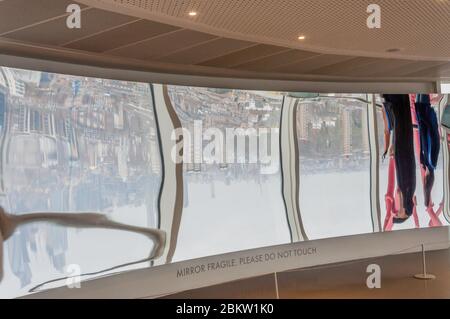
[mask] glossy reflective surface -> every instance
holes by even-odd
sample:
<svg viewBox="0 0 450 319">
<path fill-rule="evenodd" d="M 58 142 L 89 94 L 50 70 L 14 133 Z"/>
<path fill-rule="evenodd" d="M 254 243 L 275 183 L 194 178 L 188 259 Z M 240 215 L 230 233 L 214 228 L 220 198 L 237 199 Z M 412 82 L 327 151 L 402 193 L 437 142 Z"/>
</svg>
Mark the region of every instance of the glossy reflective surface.
<svg viewBox="0 0 450 319">
<path fill-rule="evenodd" d="M 171 100 L 183 127 L 193 133 L 192 145 L 199 134 L 194 134 L 195 126 L 202 127 L 203 134 L 202 141 L 193 147 L 192 157 L 203 155 L 203 163 L 193 160 L 194 163 L 184 164 L 183 172 L 184 182 L 184 206 L 178 242 L 174 260 L 180 260 L 291 242 L 290 238 L 281 190 L 281 177 L 279 153 L 279 135 L 274 132 L 273 136 L 267 136 L 267 142 L 261 134 L 254 138 L 260 144 L 273 142 L 273 148 L 268 150 L 271 161 L 263 164 L 259 159 L 254 163 L 250 163 L 250 158 L 259 156 L 259 148 L 251 148 L 250 141 L 246 140 L 245 152 L 239 153 L 237 144 L 231 147 L 231 140 L 225 140 L 226 130 L 246 129 L 254 129 L 257 135 L 263 129 L 279 129 L 282 99 L 282 95 L 264 92 L 233 90 L 222 90 L 186 87 L 170 86 L 169 93 Z M 224 134 L 225 145 L 221 145 L 226 152 L 236 148 L 235 159 L 225 163 L 216 163 L 208 164 L 206 149 L 210 143 L 204 136 L 208 129 L 216 129 Z"/>
<path fill-rule="evenodd" d="M 429 211 L 425 205 L 424 196 L 424 183 L 422 177 L 422 167 L 419 160 L 420 140 L 416 140 L 420 133 L 418 125 L 414 126 L 414 133 L 416 172 L 416 190 L 414 194 L 417 202 L 416 206 L 417 218 L 411 218 L 402 224 L 394 224 L 391 228 L 385 230 L 394 230 L 415 228 L 420 227 L 439 226 L 439 223 L 443 225 L 448 225 L 448 221 L 445 218 L 442 212 L 438 213 L 441 204 L 444 200 L 443 183 L 444 174 L 443 161 L 443 154 L 440 150 L 435 172 L 435 178 L 431 193 L 432 205 Z M 388 157 L 380 162 L 380 188 L 379 192 L 380 196 L 381 218 L 383 224 L 386 218 L 386 202 L 385 198 L 389 176 L 389 155 Z M 381 96 L 377 96 L 377 101 L 378 105 L 377 110 L 378 134 L 380 151 L 382 154 L 385 148 L 384 135 L 385 127 L 383 119 L 383 100 Z M 431 105 L 433 109 L 437 114 L 439 119 L 438 106 L 441 96 L 439 95 L 431 95 Z M 415 111 L 411 114 L 415 117 Z"/>
<path fill-rule="evenodd" d="M 183 130 L 183 152 L 182 173 L 177 182 L 181 183 L 183 198 L 180 227 L 176 228 L 173 262 L 291 242 L 292 212 L 287 210 L 285 184 L 298 182 L 298 220 L 309 240 L 374 232 L 374 216 L 380 213 L 382 222 L 386 215 L 384 197 L 387 180 L 387 161 L 379 160 L 379 189 L 371 192 L 372 182 L 371 159 L 382 154 L 384 138 L 381 98 L 377 97 L 376 121 L 370 121 L 368 114 L 372 107 L 366 94 L 290 94 L 285 93 L 172 86 L 163 88 L 168 96 L 165 107 L 172 109 Z M 0 205 L 11 215 L 35 214 L 39 212 L 78 213 L 91 212 L 101 214 L 114 222 L 164 231 L 161 220 L 173 218 L 172 212 L 159 211 L 160 192 L 164 177 L 164 164 L 161 160 L 161 149 L 173 142 L 162 140 L 159 134 L 151 84 L 99 79 L 14 69 L 1 67 L 0 72 Z M 3 229 L 4 278 L 0 283 L 0 297 L 15 297 L 29 293 L 32 288 L 45 289 L 67 285 L 66 277 L 82 275 L 82 281 L 117 272 L 166 263 L 163 258 L 150 261 L 148 257 L 156 242 L 138 233 L 118 230 L 78 227 L 43 222 L 20 225 L 9 238 Z M 279 133 L 287 125 L 295 128 L 288 137 L 297 142 L 298 150 L 291 162 L 298 165 L 298 172 L 281 166 L 283 156 Z M 417 164 L 417 212 L 419 227 L 437 226 L 430 222 L 430 212 L 425 209 L 420 171 Z M 441 153 L 436 168 L 432 197 L 435 210 L 443 198 L 443 162 Z M 283 124 L 285 102 L 287 95 L 295 101 L 296 117 Z M 374 140 L 369 139 L 369 131 L 376 123 L 379 154 L 374 154 Z M 412 219 L 392 230 L 417 227 Z M 379 191 L 380 212 L 372 203 Z M 441 213 L 437 218 L 442 225 L 448 224 Z M 434 109 L 439 96 L 432 97 Z"/>
<path fill-rule="evenodd" d="M 367 113 L 368 103 L 359 99 L 367 100 L 366 95 L 340 95 L 331 94 L 313 98 L 307 98 L 299 99 L 297 114 L 297 132 L 299 148 L 300 174 L 300 187 L 299 198 L 301 215 L 306 232 L 309 239 L 316 239 L 372 232 L 372 224 L 370 202 L 370 155 L 367 119 Z"/>
<path fill-rule="evenodd" d="M 146 84 L 61 75 L 5 68 L 1 68 L 0 105 L 2 123 L 1 140 L 2 169 L 1 174 L 1 204 L 11 215 L 38 212 L 99 212 L 114 221 L 145 227 L 158 227 L 157 199 L 161 181 L 161 165 L 150 86 Z M 113 230 L 67 228 L 47 223 L 36 223 L 19 227 L 4 247 L 5 254 L 4 259 L 5 275 L 0 287 L 0 297 L 11 297 L 26 293 L 32 287 L 52 279 L 73 275 L 66 266 L 76 264 L 82 274 L 94 272 L 146 257 L 152 248 L 154 242 L 138 234 Z M 66 280 L 62 280 L 56 285 L 64 285 Z"/>
</svg>

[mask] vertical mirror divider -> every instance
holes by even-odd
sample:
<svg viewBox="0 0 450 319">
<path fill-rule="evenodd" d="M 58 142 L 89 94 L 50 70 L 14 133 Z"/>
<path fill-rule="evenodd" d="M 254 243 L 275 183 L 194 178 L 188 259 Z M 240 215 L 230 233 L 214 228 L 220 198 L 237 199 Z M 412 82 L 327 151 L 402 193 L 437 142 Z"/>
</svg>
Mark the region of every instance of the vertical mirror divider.
<svg viewBox="0 0 450 319">
<path fill-rule="evenodd" d="M 380 177 L 379 179 L 380 156 L 378 136 L 378 125 L 381 123 L 377 123 L 377 111 L 376 98 L 375 94 L 368 94 L 367 98 L 369 102 L 365 111 L 367 115 L 366 119 L 367 121 L 368 134 L 369 138 L 370 164 L 370 199 L 373 229 L 374 232 L 378 232 L 382 231 L 379 189 Z"/>
<path fill-rule="evenodd" d="M 292 242 L 309 240 L 304 229 L 301 215 L 299 202 L 300 192 L 300 184 L 299 149 L 297 133 L 297 109 L 299 102 L 297 98 L 286 95 L 283 99 L 280 129 L 280 153 L 282 177 L 282 191 L 284 203 L 286 211 L 287 220 L 291 235 Z"/>
<path fill-rule="evenodd" d="M 159 221 L 160 225 L 160 229 L 166 232 L 166 245 L 162 257 L 154 261 L 154 265 L 166 264 L 171 262 L 176 248 L 180 226 L 183 207 L 183 162 L 179 163 L 172 160 L 172 151 L 178 143 L 182 143 L 182 135 L 179 140 L 173 140 L 172 135 L 175 129 L 181 128 L 181 123 L 174 109 L 169 97 L 166 85 L 152 84 L 152 90 L 154 102 L 155 114 L 162 156 L 161 157 L 163 172 L 162 183 L 160 191 L 158 204 L 160 217 Z M 182 149 L 180 155 L 182 156 Z"/>
<path fill-rule="evenodd" d="M 440 130 L 442 143 L 443 161 L 443 169 L 444 205 L 444 215 L 446 219 L 450 222 L 450 141 L 448 137 L 449 133 L 448 131 L 444 129 L 441 124 Z M 439 112 L 438 116 L 439 120 L 439 123 L 441 123 L 441 119 L 445 109 L 450 103 L 450 94 L 444 94 L 439 104 Z"/>
</svg>

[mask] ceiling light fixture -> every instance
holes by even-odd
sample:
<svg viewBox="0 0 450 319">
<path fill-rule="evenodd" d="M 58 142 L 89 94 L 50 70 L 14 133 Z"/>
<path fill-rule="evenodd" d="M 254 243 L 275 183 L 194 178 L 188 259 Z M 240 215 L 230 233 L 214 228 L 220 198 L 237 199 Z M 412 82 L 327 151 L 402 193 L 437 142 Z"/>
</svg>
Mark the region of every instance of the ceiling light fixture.
<svg viewBox="0 0 450 319">
<path fill-rule="evenodd" d="M 193 17 L 197 16 L 197 12 L 193 11 L 190 11 L 189 14 L 189 16 Z"/>
<path fill-rule="evenodd" d="M 301 35 L 297 38 L 300 40 L 304 40 L 307 38 L 303 35 Z"/>
</svg>

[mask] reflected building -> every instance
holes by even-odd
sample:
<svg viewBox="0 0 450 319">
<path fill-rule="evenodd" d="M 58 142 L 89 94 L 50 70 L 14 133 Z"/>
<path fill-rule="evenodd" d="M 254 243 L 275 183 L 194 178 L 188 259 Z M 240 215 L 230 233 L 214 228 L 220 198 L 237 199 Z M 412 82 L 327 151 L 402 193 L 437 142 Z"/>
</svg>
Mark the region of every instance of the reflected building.
<svg viewBox="0 0 450 319">
<path fill-rule="evenodd" d="M 124 209 L 131 215 L 123 218 L 132 218 L 143 206 L 147 225 L 155 228 L 158 224 L 157 202 L 162 174 L 160 152 L 152 104 L 150 85 L 141 83 L 114 81 L 13 69 L 1 67 L 0 71 L 1 179 L 2 203 L 7 211 L 14 214 L 42 211 L 54 212 L 75 211 L 109 212 Z M 21 287 L 25 287 L 37 280 L 31 266 L 37 257 L 47 259 L 56 272 L 63 273 L 70 244 L 68 229 L 44 224 L 31 224 L 18 229 L 6 244 L 8 255 L 7 261 L 13 274 L 19 279 Z"/>
<path fill-rule="evenodd" d="M 308 103 L 299 103 L 298 108 L 297 124 L 298 134 L 298 139 L 301 141 L 308 141 L 311 128 L 311 111 L 310 104 Z"/>
<path fill-rule="evenodd" d="M 361 118 L 362 128 L 362 132 L 369 132 L 368 123 L 368 110 L 367 108 L 363 108 L 361 112 Z M 370 149 L 369 134 L 363 134 L 362 137 L 362 152 L 365 154 L 369 155 L 370 153 Z"/>
<path fill-rule="evenodd" d="M 342 129 L 342 139 L 343 143 L 342 147 L 342 154 L 344 157 L 348 157 L 352 155 L 353 148 L 352 139 L 352 131 L 351 112 L 348 108 L 344 107 L 342 109 L 341 121 Z"/>
<path fill-rule="evenodd" d="M 299 98 L 297 113 L 297 134 L 299 146 L 300 166 L 305 170 L 305 174 L 314 174 L 325 170 L 348 169 L 363 169 L 370 156 L 367 117 L 367 103 L 363 101 L 364 95 L 324 94 L 323 95 Z"/>
</svg>

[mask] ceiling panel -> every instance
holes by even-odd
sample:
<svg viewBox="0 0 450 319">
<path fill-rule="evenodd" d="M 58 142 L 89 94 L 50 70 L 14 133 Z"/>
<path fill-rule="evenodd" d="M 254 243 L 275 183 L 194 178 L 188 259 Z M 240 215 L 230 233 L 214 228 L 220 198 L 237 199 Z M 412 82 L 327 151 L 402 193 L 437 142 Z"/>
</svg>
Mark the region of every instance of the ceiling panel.
<svg viewBox="0 0 450 319">
<path fill-rule="evenodd" d="M 249 70 L 268 71 L 287 64 L 297 62 L 320 54 L 305 51 L 295 50 L 291 50 L 273 55 L 250 62 L 242 64 L 234 67 L 239 69 Z"/>
<path fill-rule="evenodd" d="M 159 58 L 181 50 L 187 48 L 215 39 L 216 37 L 208 34 L 189 30 L 180 30 L 138 43 L 113 50 L 107 53 L 110 54 L 138 59 L 150 60 Z"/>
<path fill-rule="evenodd" d="M 66 9 L 68 5 L 74 3 L 74 1 L 68 0 L 4 0 L 0 2 L 0 11 L 1 15 L 0 22 L 0 35 L 4 35 L 5 33 L 37 22 L 66 14 Z M 83 5 L 79 6 L 83 8 L 87 6 Z"/>
<path fill-rule="evenodd" d="M 7 35 L 8 38 L 35 43 L 40 43 L 52 45 L 61 45 L 65 43 L 91 35 L 98 32 L 107 30 L 114 27 L 137 20 L 135 19 L 137 18 L 109 12 L 97 9 L 90 9 L 82 12 L 81 25 L 81 29 L 69 29 L 66 25 L 66 17 L 61 18 L 40 24 L 36 26 L 20 30 Z"/>
<path fill-rule="evenodd" d="M 391 74 L 393 74 L 398 77 L 407 76 L 408 74 L 412 74 L 438 66 L 446 64 L 448 62 L 436 61 L 414 61 L 412 62 L 414 63 L 401 66 L 398 67 L 391 70 Z"/>
<path fill-rule="evenodd" d="M 80 0 L 87 4 L 117 10 L 126 9 L 147 18 L 160 21 L 169 20 L 182 27 L 195 29 L 213 33 L 219 36 L 233 37 L 235 35 L 252 42 L 261 42 L 305 50 L 316 50 L 324 54 L 359 55 L 387 55 L 387 49 L 398 48 L 398 57 L 413 59 L 417 57 L 428 58 L 450 58 L 450 0 L 347 0 L 343 1 L 329 0 L 253 0 L 249 1 L 237 0 L 119 0 Z M 377 29 L 367 28 L 367 9 L 370 4 L 378 4 L 381 10 L 381 27 Z M 193 9 L 198 14 L 193 18 L 187 14 Z M 307 36 L 305 41 L 297 41 L 300 34 Z"/>
<path fill-rule="evenodd" d="M 102 52 L 133 43 L 173 31 L 179 28 L 165 24 L 144 20 L 139 20 L 108 31 L 99 33 L 95 35 L 73 42 L 65 46 L 73 49 L 84 50 L 94 52 Z"/>
<path fill-rule="evenodd" d="M 103 59 L 119 57 L 122 63 L 148 63 L 158 68 L 164 66 L 171 70 L 193 70 L 197 68 L 200 72 L 216 72 L 218 76 L 232 74 L 243 70 L 246 76 L 252 72 L 253 77 L 285 76 L 291 79 L 296 75 L 355 78 L 401 77 L 408 78 L 437 78 L 448 77 L 450 56 L 434 61 L 421 58 L 398 58 L 413 47 L 427 46 L 427 50 L 436 54 L 444 52 L 449 32 L 439 29 L 432 35 L 434 39 L 426 39 L 422 42 L 416 32 L 416 24 L 399 24 L 399 34 L 382 33 L 379 29 L 371 32 L 380 34 L 384 41 L 373 37 L 368 42 L 365 33 L 352 33 L 352 29 L 347 29 L 350 43 L 347 48 L 364 50 L 349 54 L 344 54 L 334 47 L 340 45 L 341 35 L 336 35 L 334 29 L 328 32 L 318 16 L 306 16 L 304 11 L 298 11 L 296 15 L 286 13 L 287 8 L 296 11 L 301 3 L 307 6 L 306 12 L 316 12 L 318 8 L 329 8 L 327 0 L 289 0 L 274 3 L 268 0 L 241 1 L 197 0 L 134 1 L 104 0 L 103 4 L 114 3 L 126 5 L 120 10 L 112 12 L 104 9 L 83 6 L 81 29 L 70 29 L 66 27 L 66 5 L 80 1 L 87 5 L 98 1 L 80 0 L 75 1 L 55 0 L 0 0 L 0 23 L 1 41 L 18 40 L 18 45 L 29 50 L 47 47 L 54 55 L 69 56 L 76 50 Z M 306 41 L 299 41 L 295 35 L 294 44 L 273 45 L 279 40 L 272 37 L 281 31 L 301 25 L 305 19 L 312 19 L 309 23 L 322 33 L 306 33 Z M 165 14 L 154 20 L 142 18 L 142 14 L 133 16 L 129 5 L 150 8 L 152 14 Z M 447 18 L 446 6 L 428 6 L 425 13 L 441 20 Z M 383 43 L 383 53 L 387 48 L 398 47 L 400 51 L 387 54 L 383 57 L 365 56 L 362 51 L 377 52 L 379 43 Z M 239 32 L 246 29 L 260 32 L 261 38 L 257 41 L 244 40 L 248 34 Z M 310 49 L 316 44 L 324 40 L 334 51 L 330 53 Z M 395 0 L 389 5 L 385 0 L 380 0 L 385 8 L 400 9 L 399 3 Z M 235 16 L 228 15 L 242 9 L 246 19 L 237 21 Z M 194 18 L 186 18 L 188 10 L 196 10 L 199 15 Z M 190 26 L 183 26 L 172 18 L 188 20 Z M 218 32 L 208 28 L 213 25 L 228 28 Z M 408 17 L 413 17 L 416 13 L 409 8 L 404 10 Z M 308 49 L 294 48 L 302 43 L 307 44 Z M 388 20 L 383 20 L 385 28 L 393 22 Z M 342 18 L 329 18 L 339 24 Z M 282 18 L 278 17 L 281 11 L 288 15 Z M 404 39 L 400 36 L 402 32 L 408 34 Z M 254 29 L 258 24 L 262 30 Z M 248 14 L 250 7 L 255 10 Z M 167 23 L 166 17 L 173 19 Z M 234 39 L 234 32 L 238 32 Z M 268 19 L 263 18 L 267 14 Z"/>
<path fill-rule="evenodd" d="M 188 49 L 179 51 L 157 59 L 159 61 L 171 63 L 178 63 L 191 65 L 194 64 L 198 64 L 208 60 L 222 56 L 239 50 L 255 45 L 254 43 L 243 41 L 225 38 L 219 38 L 190 48 Z"/>
<path fill-rule="evenodd" d="M 331 65 L 319 68 L 320 69 L 313 70 L 309 72 L 310 74 L 323 75 L 327 74 L 334 75 L 339 75 L 344 73 L 355 68 L 364 66 L 369 65 L 376 62 L 378 60 L 375 58 L 359 57 L 354 57 L 354 58 L 346 61 Z"/>
<path fill-rule="evenodd" d="M 386 68 L 386 72 L 394 66 L 399 65 L 406 65 L 412 62 L 408 60 L 386 59 L 376 59 L 371 63 L 367 64 L 358 66 L 347 70 L 342 72 L 343 75 L 350 76 L 365 77 L 372 76 L 372 73 L 376 72 L 385 68 Z"/>
<path fill-rule="evenodd" d="M 408 75 L 412 76 L 429 77 L 441 77 L 450 76 L 450 63 L 440 65 L 418 71 L 409 73 Z"/>
<path fill-rule="evenodd" d="M 371 69 L 372 70 L 368 71 L 367 75 L 374 76 L 383 76 L 383 74 L 391 74 L 394 76 L 398 76 L 397 74 L 397 70 L 403 68 L 407 69 L 415 64 L 417 61 L 398 59 L 393 60 L 387 61 L 383 60 L 379 63 L 374 63 L 376 64 L 371 65 Z"/>
<path fill-rule="evenodd" d="M 351 72 L 348 74 L 352 75 L 370 77 L 382 76 L 388 74 L 393 77 L 398 77 L 394 70 L 399 67 L 403 66 L 407 68 L 414 63 L 410 60 L 396 59 L 388 60 L 390 59 L 380 59 L 380 60 L 372 64 L 365 67 L 360 68 L 355 72 Z"/>
<path fill-rule="evenodd" d="M 441 76 L 444 77 L 449 78 L 450 76 L 450 67 L 446 67 L 443 71 L 442 69 Z"/>
<path fill-rule="evenodd" d="M 311 71 L 327 66 L 336 64 L 345 61 L 352 59 L 353 57 L 348 56 L 334 55 L 319 55 L 291 64 L 283 65 L 283 66 L 275 68 L 271 71 L 277 72 L 296 73 L 300 74 L 305 73 L 305 74 Z"/>
<path fill-rule="evenodd" d="M 240 65 L 278 53 L 290 50 L 284 47 L 283 47 L 260 44 L 242 50 L 225 55 L 221 57 L 217 58 L 201 63 L 201 65 L 217 67 L 232 67 L 238 65 Z"/>
</svg>

